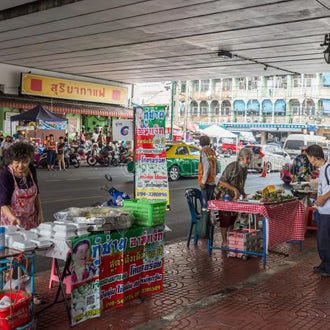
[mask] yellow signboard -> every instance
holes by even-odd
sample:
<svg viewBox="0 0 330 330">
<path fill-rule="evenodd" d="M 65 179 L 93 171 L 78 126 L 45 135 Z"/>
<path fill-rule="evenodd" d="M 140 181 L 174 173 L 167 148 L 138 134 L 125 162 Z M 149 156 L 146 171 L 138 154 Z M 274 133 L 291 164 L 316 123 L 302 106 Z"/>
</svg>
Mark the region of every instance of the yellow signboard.
<svg viewBox="0 0 330 330">
<path fill-rule="evenodd" d="M 53 98 L 69 99 L 74 100 L 114 104 L 127 104 L 127 88 L 123 87 L 112 86 L 85 82 L 62 79 L 52 77 L 48 77 L 22 73 L 21 92 L 22 94 L 35 95 Z"/>
</svg>

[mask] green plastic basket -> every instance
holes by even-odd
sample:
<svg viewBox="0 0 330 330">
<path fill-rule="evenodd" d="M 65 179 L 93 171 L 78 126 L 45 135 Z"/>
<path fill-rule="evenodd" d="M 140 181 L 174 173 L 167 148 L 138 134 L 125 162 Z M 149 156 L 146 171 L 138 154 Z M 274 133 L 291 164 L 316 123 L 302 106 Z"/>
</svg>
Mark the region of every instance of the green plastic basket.
<svg viewBox="0 0 330 330">
<path fill-rule="evenodd" d="M 123 200 L 125 210 L 132 212 L 135 219 L 135 223 L 142 226 L 147 226 L 149 227 L 163 224 L 165 219 L 166 206 L 167 202 L 165 201 L 153 201 L 142 199 L 132 199 L 128 200 Z"/>
</svg>

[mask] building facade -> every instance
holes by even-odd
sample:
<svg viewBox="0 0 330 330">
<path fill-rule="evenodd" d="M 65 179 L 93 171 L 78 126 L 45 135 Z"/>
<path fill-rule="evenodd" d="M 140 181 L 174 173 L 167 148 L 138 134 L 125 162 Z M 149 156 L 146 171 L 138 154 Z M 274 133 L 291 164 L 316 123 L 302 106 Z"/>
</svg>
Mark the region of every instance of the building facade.
<svg viewBox="0 0 330 330">
<path fill-rule="evenodd" d="M 206 80 L 196 80 L 179 82 L 176 95 L 178 125 L 189 125 L 195 124 L 206 125 L 217 123 L 230 128 L 241 128 L 248 130 L 294 132 L 302 132 L 309 130 L 326 132 L 330 126 L 330 75 L 322 72 L 317 74 L 268 76 L 214 79 Z"/>
</svg>

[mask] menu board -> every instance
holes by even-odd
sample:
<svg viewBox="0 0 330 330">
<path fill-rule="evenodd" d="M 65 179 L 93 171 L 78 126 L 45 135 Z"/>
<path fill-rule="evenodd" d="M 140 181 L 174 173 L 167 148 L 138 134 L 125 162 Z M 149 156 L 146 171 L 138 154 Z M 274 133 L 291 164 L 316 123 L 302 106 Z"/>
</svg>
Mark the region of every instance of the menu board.
<svg viewBox="0 0 330 330">
<path fill-rule="evenodd" d="M 135 197 L 138 198 L 156 200 L 166 200 L 169 204 L 169 197 L 168 176 L 165 144 L 166 142 L 165 119 L 166 110 L 164 106 L 148 106 L 144 107 L 134 107 L 135 119 Z"/>
</svg>

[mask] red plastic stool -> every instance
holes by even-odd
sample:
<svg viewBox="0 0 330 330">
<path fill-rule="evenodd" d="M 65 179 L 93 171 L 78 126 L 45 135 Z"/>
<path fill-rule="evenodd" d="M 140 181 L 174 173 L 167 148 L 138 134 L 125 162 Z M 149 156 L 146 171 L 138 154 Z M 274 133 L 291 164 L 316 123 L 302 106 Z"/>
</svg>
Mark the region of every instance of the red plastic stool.
<svg viewBox="0 0 330 330">
<path fill-rule="evenodd" d="M 317 225 L 314 220 L 314 216 L 315 208 L 308 206 L 307 205 L 305 212 L 305 222 L 306 230 L 317 230 Z"/>
<path fill-rule="evenodd" d="M 51 270 L 49 284 L 49 289 L 52 288 L 53 282 L 59 282 L 59 280 L 56 271 L 55 260 L 53 257 Z M 65 284 L 66 292 L 66 294 L 70 295 L 71 294 L 72 286 L 71 277 L 71 273 L 64 277 L 63 284 Z M 61 274 L 62 276 L 62 271 Z"/>
</svg>

